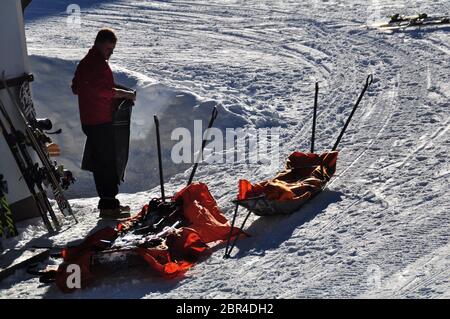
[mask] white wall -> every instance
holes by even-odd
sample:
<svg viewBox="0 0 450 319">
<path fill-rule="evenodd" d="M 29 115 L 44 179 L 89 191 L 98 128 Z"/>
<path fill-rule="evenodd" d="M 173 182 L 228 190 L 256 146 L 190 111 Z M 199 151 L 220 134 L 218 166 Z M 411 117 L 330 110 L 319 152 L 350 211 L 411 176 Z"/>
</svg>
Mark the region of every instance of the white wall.
<svg viewBox="0 0 450 319">
<path fill-rule="evenodd" d="M 20 0 L 1 0 L 0 5 L 0 72 L 5 71 L 8 78 L 14 78 L 30 72 L 30 64 L 29 66 L 25 37 L 22 9 Z"/>
<path fill-rule="evenodd" d="M 20 0 L 1 0 L 0 5 L 0 77 L 3 71 L 5 71 L 6 78 L 15 78 L 31 71 L 28 59 L 23 21 L 22 9 Z M 3 137 L 4 136 L 0 136 L 0 174 L 3 174 L 8 183 L 9 191 L 7 198 L 11 204 L 30 196 L 30 194 L 11 153 Z M 19 121 L 19 114 L 15 110 L 14 105 L 7 94 L 5 88 L 0 91 L 0 98 L 17 128 L 22 130 L 26 127 Z M 4 122 L 5 118 L 1 117 Z"/>
</svg>

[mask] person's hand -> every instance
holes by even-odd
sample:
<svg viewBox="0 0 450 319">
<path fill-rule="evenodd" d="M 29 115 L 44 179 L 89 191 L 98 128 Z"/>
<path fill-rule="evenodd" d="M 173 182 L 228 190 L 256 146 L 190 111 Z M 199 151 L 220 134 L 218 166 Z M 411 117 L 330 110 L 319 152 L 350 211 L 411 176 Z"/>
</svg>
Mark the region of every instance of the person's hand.
<svg viewBox="0 0 450 319">
<path fill-rule="evenodd" d="M 132 100 L 132 101 L 136 101 L 136 91 L 131 91 L 127 92 L 126 100 L 127 99 Z"/>
<path fill-rule="evenodd" d="M 114 90 L 115 94 L 114 98 L 127 99 L 134 101 L 136 100 L 136 93 L 135 91 L 131 91 L 115 88 Z"/>
</svg>

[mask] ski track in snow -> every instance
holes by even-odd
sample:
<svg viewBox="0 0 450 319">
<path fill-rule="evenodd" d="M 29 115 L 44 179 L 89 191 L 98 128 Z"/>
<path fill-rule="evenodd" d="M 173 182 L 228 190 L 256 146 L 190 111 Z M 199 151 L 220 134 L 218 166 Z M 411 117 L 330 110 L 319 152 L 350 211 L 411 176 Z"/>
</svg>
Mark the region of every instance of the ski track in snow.
<svg viewBox="0 0 450 319">
<path fill-rule="evenodd" d="M 257 128 L 282 126 L 281 145 L 283 159 L 296 150 L 309 150 L 314 81 L 320 81 L 319 109 L 316 147 L 318 151 L 330 149 L 363 86 L 368 73 L 373 73 L 374 80 L 342 141 L 336 175 L 325 191 L 293 215 L 267 218 L 250 217 L 247 231 L 253 236 L 239 241 L 232 259 L 223 260 L 223 246 L 217 248 L 211 258 L 195 266 L 180 280 L 166 281 L 146 273 L 133 272 L 116 276 L 113 284 L 109 276 L 100 277 L 93 286 L 68 296 L 38 283 L 37 279 L 20 272 L 0 284 L 0 297 L 147 298 L 381 298 L 448 298 L 450 273 L 449 216 L 450 167 L 448 161 L 450 145 L 449 71 L 450 35 L 444 30 L 400 32 L 389 34 L 361 28 L 370 10 L 364 1 L 293 2 L 235 1 L 220 2 L 98 1 L 91 7 L 82 7 L 82 30 L 65 33 L 65 16 L 40 17 L 26 25 L 30 53 L 72 60 L 81 59 L 99 27 L 110 26 L 118 32 L 119 42 L 111 63 L 144 75 L 170 87 L 182 88 L 221 103 L 227 111 L 247 118 L 251 126 Z M 281 167 L 255 167 L 237 164 L 200 165 L 196 178 L 206 183 L 228 217 L 232 214 L 232 200 L 237 193 L 237 180 L 243 177 L 255 182 L 272 177 Z M 40 222 L 26 228 L 20 239 L 7 243 L 11 246 L 22 247 L 34 236 L 43 236 L 39 240 L 62 244 L 85 235 L 107 224 L 96 219 L 96 198 L 71 200 L 81 223 L 47 240 Z M 431 1 L 411 1 L 407 10 L 396 4 L 383 5 L 381 13 L 448 12 L 447 5 Z M 159 188 L 134 194 L 121 194 L 119 199 L 130 204 L 136 213 L 151 197 L 159 195 Z M 187 178 L 188 171 L 173 176 L 167 186 L 169 192 L 178 190 Z M 246 212 L 241 210 L 239 225 Z"/>
</svg>

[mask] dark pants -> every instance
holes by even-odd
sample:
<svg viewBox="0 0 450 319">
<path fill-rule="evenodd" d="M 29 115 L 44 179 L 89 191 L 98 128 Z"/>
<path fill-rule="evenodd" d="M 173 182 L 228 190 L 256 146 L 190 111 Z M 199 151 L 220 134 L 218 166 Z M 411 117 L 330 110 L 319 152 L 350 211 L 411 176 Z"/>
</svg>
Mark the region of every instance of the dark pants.
<svg viewBox="0 0 450 319">
<path fill-rule="evenodd" d="M 89 150 L 92 161 L 92 170 L 97 192 L 100 199 L 98 206 L 99 209 L 111 209 L 119 207 L 120 203 L 115 197 L 118 193 L 119 178 L 117 174 L 114 135 L 113 126 L 111 122 L 106 124 L 96 125 L 82 125 L 82 129 L 87 137 L 86 146 Z"/>
</svg>

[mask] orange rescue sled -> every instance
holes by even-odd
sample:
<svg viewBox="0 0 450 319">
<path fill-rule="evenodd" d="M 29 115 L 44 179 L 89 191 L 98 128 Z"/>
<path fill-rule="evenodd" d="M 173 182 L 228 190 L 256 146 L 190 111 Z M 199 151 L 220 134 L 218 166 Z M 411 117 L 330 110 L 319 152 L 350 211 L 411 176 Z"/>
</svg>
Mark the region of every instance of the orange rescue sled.
<svg viewBox="0 0 450 319">
<path fill-rule="evenodd" d="M 363 89 L 346 122 L 332 148 L 330 152 L 325 152 L 319 155 L 314 152 L 315 132 L 317 113 L 317 106 L 319 86 L 316 82 L 314 105 L 311 145 L 311 153 L 295 152 L 288 157 L 285 170 L 277 174 L 273 179 L 253 185 L 248 180 L 240 180 L 238 197 L 234 202 L 236 206 L 232 222 L 232 227 L 234 227 L 239 207 L 240 205 L 249 211 L 241 225 L 240 230 L 242 230 L 251 213 L 261 216 L 285 214 L 289 214 L 297 211 L 307 202 L 322 191 L 335 173 L 338 154 L 337 148 L 349 124 L 365 93 L 373 81 L 373 77 L 370 73 L 367 78 Z M 232 234 L 230 231 L 224 257 L 228 259 L 239 237 L 235 236 L 233 243 L 230 245 Z"/>
<path fill-rule="evenodd" d="M 322 191 L 335 172 L 338 153 L 336 150 L 331 152 L 326 152 L 320 155 L 309 153 L 295 152 L 290 155 L 286 164 L 286 169 L 277 174 L 276 178 L 253 185 L 248 180 L 239 180 L 239 191 L 237 203 L 260 216 L 280 214 L 289 214 L 298 210 L 302 205 Z"/>
</svg>

